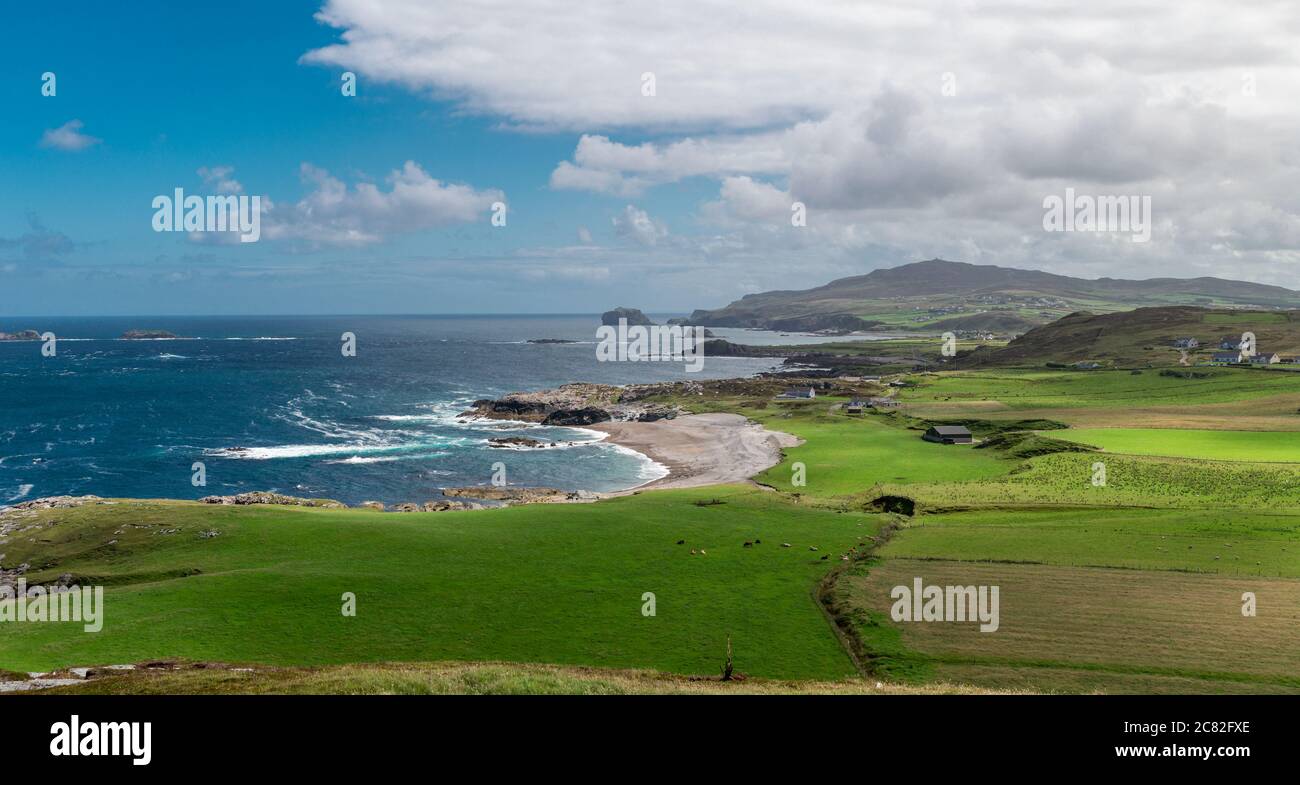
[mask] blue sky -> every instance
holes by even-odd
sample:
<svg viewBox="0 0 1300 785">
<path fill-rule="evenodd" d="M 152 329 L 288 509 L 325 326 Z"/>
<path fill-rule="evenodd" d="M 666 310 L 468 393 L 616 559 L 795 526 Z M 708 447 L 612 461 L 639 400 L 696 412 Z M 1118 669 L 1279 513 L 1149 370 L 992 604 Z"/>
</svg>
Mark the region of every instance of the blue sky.
<svg viewBox="0 0 1300 785">
<path fill-rule="evenodd" d="M 577 9 L 570 3 L 291 1 L 196 5 L 158 2 L 30 4 L 8 15 L 0 72 L 0 314 L 594 312 L 619 304 L 666 312 L 719 306 L 750 291 L 803 287 L 931 256 L 1086 276 L 1224 275 L 1296 287 L 1300 221 L 1293 160 L 1281 154 L 1296 130 L 1297 63 L 1282 22 L 1266 13 L 1217 28 L 1199 20 L 1205 6 L 1144 20 L 1170 33 L 1153 47 L 1131 17 L 1113 28 L 1080 10 L 1102 46 L 1083 46 L 1066 19 L 1005 14 L 961 2 L 923 3 L 907 11 L 829 0 L 799 11 L 780 3 L 667 2 L 653 9 Z M 151 229 L 151 199 L 179 187 L 200 195 L 219 192 L 219 185 L 272 203 L 263 239 L 243 245 Z M 1041 201 L 1068 186 L 1092 192 L 1153 195 L 1156 231 L 1141 248 L 1124 238 L 1043 234 Z M 492 227 L 488 205 L 498 197 L 508 204 L 507 227 Z M 809 208 L 808 227 L 790 226 L 790 205 L 797 200 Z M 357 73 L 357 97 L 340 95 L 340 74 Z M 57 95 L 40 94 L 45 71 L 56 74 Z M 1212 40 L 1226 52 L 1208 65 L 1201 53 Z M 644 94 L 645 72 L 656 74 L 657 94 Z M 960 91 L 942 89 L 949 74 Z"/>
</svg>

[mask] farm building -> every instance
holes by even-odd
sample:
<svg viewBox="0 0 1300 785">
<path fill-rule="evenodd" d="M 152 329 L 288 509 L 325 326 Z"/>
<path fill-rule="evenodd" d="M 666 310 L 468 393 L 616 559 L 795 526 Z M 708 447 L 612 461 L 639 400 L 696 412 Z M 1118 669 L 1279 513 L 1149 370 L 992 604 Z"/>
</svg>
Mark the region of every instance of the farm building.
<svg viewBox="0 0 1300 785">
<path fill-rule="evenodd" d="M 891 408 L 899 406 L 899 401 L 893 398 L 883 397 L 873 397 L 868 400 L 867 405 L 872 408 Z"/>
<path fill-rule="evenodd" d="M 811 387 L 789 388 L 776 397 L 786 399 L 812 399 L 816 397 L 815 389 Z"/>
<path fill-rule="evenodd" d="M 1239 352 L 1225 352 L 1221 353 L 1215 353 L 1213 356 L 1213 363 L 1234 364 L 1241 361 L 1241 356 Z"/>
<path fill-rule="evenodd" d="M 1075 368 L 1083 370 L 1094 370 L 1102 367 L 1101 363 L 1095 362 L 1085 361 L 1083 362 L 1077 362 L 1073 364 Z"/>
<path fill-rule="evenodd" d="M 1240 337 L 1234 336 L 1229 336 L 1220 340 L 1218 347 L 1221 349 L 1228 350 L 1236 350 L 1240 349 L 1241 340 Z"/>
<path fill-rule="evenodd" d="M 1261 352 L 1249 357 L 1248 361 L 1253 364 L 1275 364 L 1281 361 L 1280 356 L 1274 352 Z"/>
<path fill-rule="evenodd" d="M 1199 341 L 1194 337 L 1183 337 L 1175 340 L 1173 345 L 1177 348 L 1193 349 L 1199 347 Z"/>
<path fill-rule="evenodd" d="M 922 438 L 928 441 L 945 444 L 969 444 L 973 442 L 972 433 L 965 426 L 932 426 L 925 433 Z"/>
<path fill-rule="evenodd" d="M 850 414 L 858 414 L 862 413 L 863 409 L 866 405 L 863 401 L 855 399 L 847 403 L 845 407 L 846 412 Z"/>
</svg>

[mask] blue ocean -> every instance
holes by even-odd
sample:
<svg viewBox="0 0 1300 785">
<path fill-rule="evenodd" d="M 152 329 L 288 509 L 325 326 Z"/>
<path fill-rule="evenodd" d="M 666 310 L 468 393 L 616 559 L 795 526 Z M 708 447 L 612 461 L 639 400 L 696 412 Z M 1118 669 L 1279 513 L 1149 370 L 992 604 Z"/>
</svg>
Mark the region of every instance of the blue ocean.
<svg viewBox="0 0 1300 785">
<path fill-rule="evenodd" d="M 0 505 L 61 493 L 148 498 L 186 498 L 260 490 L 345 501 L 421 502 L 438 496 L 438 488 L 489 483 L 493 462 L 506 462 L 509 484 L 607 491 L 636 486 L 663 475 L 664 469 L 640 454 L 600 441 L 601 434 L 589 430 L 456 418 L 476 399 L 582 381 L 618 384 L 744 376 L 775 367 L 771 359 L 708 357 L 701 372 L 688 374 L 681 362 L 597 362 L 595 349 L 597 316 L 437 316 L 5 318 L 0 330 L 52 331 L 58 338 L 54 357 L 42 357 L 41 342 L 0 342 Z M 516 435 L 564 444 L 540 450 L 504 450 L 487 446 L 489 438 Z M 129 329 L 166 330 L 181 339 L 125 340 L 119 337 Z M 356 356 L 343 357 L 340 337 L 347 331 L 356 335 Z M 205 465 L 206 486 L 194 486 L 191 467 L 197 461 Z M 527 343 L 545 337 L 578 341 L 567 344 Z"/>
</svg>

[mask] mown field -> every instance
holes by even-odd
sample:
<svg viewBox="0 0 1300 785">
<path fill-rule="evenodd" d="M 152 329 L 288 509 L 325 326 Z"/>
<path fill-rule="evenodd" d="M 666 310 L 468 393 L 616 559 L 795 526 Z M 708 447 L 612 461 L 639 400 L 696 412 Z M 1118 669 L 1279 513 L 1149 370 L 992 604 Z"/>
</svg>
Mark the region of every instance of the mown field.
<svg viewBox="0 0 1300 785">
<path fill-rule="evenodd" d="M 12 535 L 4 545 L 6 564 L 30 561 L 29 583 L 50 582 L 67 572 L 83 583 L 107 585 L 104 630 L 87 634 L 76 623 L 12 624 L 0 634 L 0 668 L 46 671 L 61 666 L 136 662 L 160 657 L 291 665 L 393 661 L 494 660 L 644 668 L 680 673 L 717 675 L 731 635 L 737 669 L 756 676 L 787 679 L 840 679 L 856 672 L 811 593 L 832 558 L 876 532 L 881 517 L 800 507 L 753 487 L 719 487 L 701 490 L 656 492 L 585 505 L 536 505 L 478 512 L 408 513 L 265 507 L 219 507 L 186 502 L 121 503 L 42 512 L 40 527 Z M 344 591 L 357 596 L 356 617 L 340 614 Z M 642 616 L 644 592 L 656 594 L 656 616 Z"/>
<path fill-rule="evenodd" d="M 1272 396 L 1300 394 L 1300 373 L 1248 369 L 1206 368 L 1177 369 L 1167 376 L 1156 370 L 1145 370 L 1137 374 L 1123 370 L 1074 371 L 1028 370 L 968 371 L 918 375 L 915 379 L 919 386 L 903 389 L 898 397 L 907 404 L 997 404 L 1001 407 L 1021 411 L 1048 409 L 1085 409 L 1119 407 L 1146 407 L 1165 405 L 1193 409 L 1207 405 L 1239 402 Z"/>
<path fill-rule="evenodd" d="M 1300 510 L 1300 465 L 1160 458 L 1100 453 L 1059 453 L 1031 458 L 1002 476 L 976 482 L 895 484 L 886 482 L 877 492 L 908 495 L 933 511 L 951 507 L 1058 506 L 1200 508 L 1225 508 L 1253 510 Z M 1105 468 L 1105 485 L 1095 485 L 1093 481 L 1097 462 Z M 1054 431 L 1053 438 L 1070 432 Z"/>
<path fill-rule="evenodd" d="M 1243 461 L 1267 463 L 1300 463 L 1300 435 L 1288 432 L 1274 432 L 1129 428 L 1096 428 L 1092 429 L 1071 429 L 1052 433 L 1053 438 L 1096 446 L 1110 452 L 1142 455 L 1176 457 L 1224 461 Z"/>
<path fill-rule="evenodd" d="M 890 542 L 879 554 L 885 557 L 1039 564 L 1073 567 L 1116 567 L 1137 570 L 1182 571 L 1265 577 L 1300 578 L 1300 512 L 1247 514 L 1236 510 L 1078 509 L 1032 510 L 1001 509 L 922 516 Z"/>
<path fill-rule="evenodd" d="M 841 582 L 841 589 L 866 611 L 862 625 L 867 642 L 884 653 L 876 666 L 883 672 L 920 681 L 938 679 L 1048 690 L 1134 692 L 1241 692 L 1300 693 L 1300 637 L 1294 633 L 1300 618 L 1300 581 L 1149 571 L 961 561 L 935 561 L 893 557 Z M 895 623 L 889 620 L 891 587 L 911 584 L 916 576 L 933 585 L 999 586 L 999 629 L 985 634 L 970 623 Z M 1257 616 L 1242 616 L 1242 593 L 1256 593 Z"/>
</svg>

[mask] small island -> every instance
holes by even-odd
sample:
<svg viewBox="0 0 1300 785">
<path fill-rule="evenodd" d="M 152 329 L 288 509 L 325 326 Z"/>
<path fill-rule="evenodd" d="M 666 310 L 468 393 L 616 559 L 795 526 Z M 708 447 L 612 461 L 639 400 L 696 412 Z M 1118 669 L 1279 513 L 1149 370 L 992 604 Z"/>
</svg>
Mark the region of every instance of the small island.
<svg viewBox="0 0 1300 785">
<path fill-rule="evenodd" d="M 579 343 L 575 340 L 551 338 L 543 338 L 539 339 L 528 339 L 526 342 L 530 344 L 570 344 Z"/>
<path fill-rule="evenodd" d="M 604 312 L 601 317 L 601 325 L 606 326 L 618 326 L 621 319 L 626 319 L 628 326 L 652 326 L 656 324 L 646 316 L 641 310 L 635 308 L 617 307 L 612 310 Z"/>
<path fill-rule="evenodd" d="M 0 331 L 0 341 L 31 341 L 40 340 L 40 334 L 35 330 L 29 329 L 11 333 Z"/>
<path fill-rule="evenodd" d="M 121 336 L 122 340 L 148 340 L 175 339 L 180 337 L 172 333 L 164 330 L 144 329 L 133 329 L 125 331 Z"/>
</svg>

